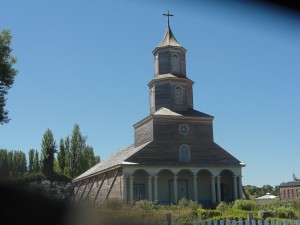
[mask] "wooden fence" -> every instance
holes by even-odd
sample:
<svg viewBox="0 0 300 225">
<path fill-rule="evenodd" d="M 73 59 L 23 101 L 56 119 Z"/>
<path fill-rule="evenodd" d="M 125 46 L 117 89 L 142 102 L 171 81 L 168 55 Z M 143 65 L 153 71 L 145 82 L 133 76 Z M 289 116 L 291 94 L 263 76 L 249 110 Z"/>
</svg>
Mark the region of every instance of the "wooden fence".
<svg viewBox="0 0 300 225">
<path fill-rule="evenodd" d="M 291 219 L 289 220 L 264 220 L 238 220 L 240 221 L 232 220 L 223 220 L 205 221 L 195 221 L 191 224 L 196 225 L 300 225 L 300 220 L 295 220 Z M 180 225 L 185 224 L 187 223 L 173 222 L 169 221 L 162 222 L 152 225 Z"/>
</svg>

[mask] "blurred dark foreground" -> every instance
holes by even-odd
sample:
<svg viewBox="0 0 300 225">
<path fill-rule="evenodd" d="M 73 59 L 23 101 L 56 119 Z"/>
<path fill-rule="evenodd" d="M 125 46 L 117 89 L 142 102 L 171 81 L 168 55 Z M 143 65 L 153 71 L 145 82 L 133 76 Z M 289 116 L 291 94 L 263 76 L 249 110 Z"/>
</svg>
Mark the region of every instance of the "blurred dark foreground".
<svg viewBox="0 0 300 225">
<path fill-rule="evenodd" d="M 4 182 L 0 182 L 1 203 L 0 224 L 19 225 L 25 224 L 36 225 L 118 225 L 136 225 L 141 224 L 135 219 L 127 217 L 126 218 L 117 216 L 112 213 L 102 213 L 95 208 L 76 205 L 70 201 L 51 197 L 42 194 L 29 187 L 30 186 L 19 185 L 13 182 Z"/>
</svg>

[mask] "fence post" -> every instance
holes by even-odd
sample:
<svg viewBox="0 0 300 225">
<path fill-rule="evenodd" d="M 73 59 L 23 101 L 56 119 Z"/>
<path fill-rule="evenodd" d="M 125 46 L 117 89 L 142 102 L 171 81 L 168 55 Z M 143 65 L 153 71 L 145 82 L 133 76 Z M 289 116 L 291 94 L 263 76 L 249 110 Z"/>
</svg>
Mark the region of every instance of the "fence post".
<svg viewBox="0 0 300 225">
<path fill-rule="evenodd" d="M 243 220 L 241 218 L 239 221 L 239 225 L 243 225 Z"/>
<path fill-rule="evenodd" d="M 284 225 L 288 225 L 288 220 L 284 220 Z"/>
<path fill-rule="evenodd" d="M 277 225 L 282 225 L 282 221 L 281 220 L 277 220 Z"/>
<path fill-rule="evenodd" d="M 269 221 L 267 220 L 265 220 L 264 223 L 264 225 L 269 225 Z"/>
<path fill-rule="evenodd" d="M 250 221 L 254 219 L 253 214 L 254 213 L 248 213 L 247 217 L 247 221 L 248 219 Z"/>
<path fill-rule="evenodd" d="M 271 225 L 276 225 L 276 222 L 273 220 L 271 220 Z"/>
<path fill-rule="evenodd" d="M 297 225 L 300 225 L 300 220 L 297 220 Z"/>
<path fill-rule="evenodd" d="M 214 220 L 214 225 L 218 225 L 218 221 L 216 220 Z M 299 225 L 300 225 L 300 224 L 299 223 Z"/>
<path fill-rule="evenodd" d="M 171 225 L 171 213 L 166 213 L 165 217 L 167 224 L 167 225 Z"/>
<path fill-rule="evenodd" d="M 262 225 L 262 220 L 258 220 L 258 225 Z"/>
</svg>

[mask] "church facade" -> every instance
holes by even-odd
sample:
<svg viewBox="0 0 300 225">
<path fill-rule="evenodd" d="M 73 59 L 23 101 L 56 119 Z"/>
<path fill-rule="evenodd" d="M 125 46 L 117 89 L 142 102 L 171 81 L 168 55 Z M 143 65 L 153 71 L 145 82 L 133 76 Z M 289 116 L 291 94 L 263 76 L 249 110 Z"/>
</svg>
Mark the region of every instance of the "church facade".
<svg viewBox="0 0 300 225">
<path fill-rule="evenodd" d="M 116 152 L 106 159 L 93 167 L 73 180 L 75 187 L 74 199 L 79 202 L 86 201 L 98 204 L 110 198 L 116 198 L 127 204 L 132 204 L 136 201 L 144 199 L 163 204 L 177 203 L 181 198 L 185 198 L 196 201 L 206 206 L 213 206 L 222 201 L 229 202 L 243 198 L 242 175 L 242 167 L 245 165 L 213 141 L 213 117 L 209 115 L 194 109 L 193 102 L 193 81 L 188 78 L 186 72 L 186 50 L 176 39 L 171 30 L 168 19 L 166 32 L 160 44 L 153 50 L 154 60 L 154 77 L 149 83 L 150 115 L 133 125 L 134 129 L 134 143 L 123 149 Z"/>
</svg>

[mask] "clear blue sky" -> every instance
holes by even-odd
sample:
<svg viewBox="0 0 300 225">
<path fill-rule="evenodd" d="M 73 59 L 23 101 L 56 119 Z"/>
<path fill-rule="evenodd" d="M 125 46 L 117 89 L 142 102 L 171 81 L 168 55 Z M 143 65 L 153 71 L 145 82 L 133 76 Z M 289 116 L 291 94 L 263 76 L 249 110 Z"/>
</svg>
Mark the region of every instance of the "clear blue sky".
<svg viewBox="0 0 300 225">
<path fill-rule="evenodd" d="M 261 186 L 265 184 L 275 185 L 292 180 L 293 172 L 300 178 L 300 16 L 288 13 L 279 9 L 250 4 L 242 4 L 235 1 L 184 1 L 165 0 L 141 1 L 136 0 L 84 1 L 31 1 L 1 0 L 0 29 L 10 29 L 14 38 L 12 43 L 13 53 L 18 59 L 16 67 L 19 71 L 13 87 L 9 92 L 6 109 L 10 112 L 11 122 L 0 127 L 0 148 L 27 152 L 32 148 L 40 150 L 42 136 L 48 127 L 53 131 L 56 141 L 71 134 L 74 124 L 78 123 L 83 134 L 88 137 L 87 144 L 93 146 L 95 153 L 104 159 L 117 150 L 133 143 L 133 124 L 149 115 L 148 83 L 153 77 L 153 58 L 152 51 L 162 40 L 166 27 L 166 18 L 161 15 L 168 10 L 175 15 L 170 20 L 172 31 L 177 39 L 187 50 L 187 76 L 194 81 L 194 108 L 214 116 L 214 140 L 241 161 L 247 164 L 243 171 L 243 184 Z"/>
</svg>

